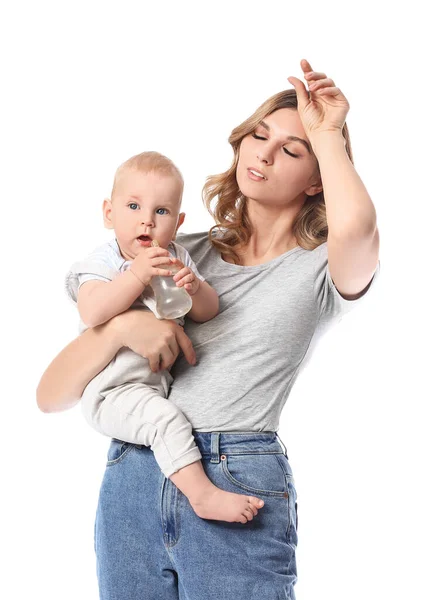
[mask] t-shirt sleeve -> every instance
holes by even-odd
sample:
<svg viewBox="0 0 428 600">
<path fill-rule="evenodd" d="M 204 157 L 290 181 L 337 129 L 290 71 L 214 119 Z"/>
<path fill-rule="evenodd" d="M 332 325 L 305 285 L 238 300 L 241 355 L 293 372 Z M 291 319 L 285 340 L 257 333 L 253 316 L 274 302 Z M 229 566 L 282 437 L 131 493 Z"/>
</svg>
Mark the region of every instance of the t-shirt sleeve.
<svg viewBox="0 0 428 600">
<path fill-rule="evenodd" d="M 115 263 L 115 258 L 110 248 L 107 245 L 103 248 L 99 248 L 84 259 L 73 263 L 66 275 L 65 280 L 65 289 L 68 296 L 74 303 L 77 303 L 78 292 L 82 284 L 91 280 L 98 280 L 106 282 L 112 281 L 118 274 L 119 272 Z"/>
<path fill-rule="evenodd" d="M 79 290 L 81 286 L 81 285 L 86 282 L 92 280 L 99 280 L 104 282 L 108 282 L 112 280 L 98 273 L 83 273 L 79 275 Z"/>
<path fill-rule="evenodd" d="M 188 266 L 201 281 L 205 281 L 205 279 L 199 272 L 195 263 L 192 259 L 188 251 L 182 246 L 174 242 L 173 246 L 175 253 L 176 257 L 186 266 Z"/>
<path fill-rule="evenodd" d="M 366 301 L 369 296 L 373 293 L 373 289 L 376 285 L 380 275 L 380 262 L 379 260 L 375 271 L 367 289 L 363 295 L 356 299 L 352 300 L 345 299 L 336 288 L 332 279 L 328 263 L 327 246 L 327 241 L 312 251 L 315 253 L 314 278 L 314 296 L 319 312 L 322 316 L 323 320 L 332 320 L 336 319 L 340 320 L 345 314 L 349 313 L 352 309 Z"/>
</svg>

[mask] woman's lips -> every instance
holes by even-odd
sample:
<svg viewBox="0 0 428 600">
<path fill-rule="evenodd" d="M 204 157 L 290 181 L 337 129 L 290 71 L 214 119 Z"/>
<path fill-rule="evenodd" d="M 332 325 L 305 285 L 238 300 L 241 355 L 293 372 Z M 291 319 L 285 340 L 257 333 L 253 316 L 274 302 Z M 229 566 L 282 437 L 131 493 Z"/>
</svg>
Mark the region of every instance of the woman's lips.
<svg viewBox="0 0 428 600">
<path fill-rule="evenodd" d="M 253 173 L 250 169 L 247 169 L 247 172 L 248 176 L 251 180 L 261 182 L 267 180 L 262 176 L 258 176 Z"/>
</svg>

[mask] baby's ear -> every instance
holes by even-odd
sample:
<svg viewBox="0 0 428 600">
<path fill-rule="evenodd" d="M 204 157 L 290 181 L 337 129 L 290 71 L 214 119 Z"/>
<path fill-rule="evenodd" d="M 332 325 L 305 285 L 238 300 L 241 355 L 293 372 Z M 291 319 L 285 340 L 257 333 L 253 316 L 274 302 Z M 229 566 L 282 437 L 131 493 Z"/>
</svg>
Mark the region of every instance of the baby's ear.
<svg viewBox="0 0 428 600">
<path fill-rule="evenodd" d="M 104 226 L 108 229 L 112 229 L 114 228 L 111 217 L 112 209 L 112 204 L 110 199 L 106 198 L 107 199 L 104 199 L 102 208 L 103 214 Z"/>
<path fill-rule="evenodd" d="M 173 239 L 175 240 L 177 232 L 180 226 L 181 226 L 185 219 L 185 213 L 180 213 L 179 216 L 178 220 L 177 225 Z"/>
</svg>

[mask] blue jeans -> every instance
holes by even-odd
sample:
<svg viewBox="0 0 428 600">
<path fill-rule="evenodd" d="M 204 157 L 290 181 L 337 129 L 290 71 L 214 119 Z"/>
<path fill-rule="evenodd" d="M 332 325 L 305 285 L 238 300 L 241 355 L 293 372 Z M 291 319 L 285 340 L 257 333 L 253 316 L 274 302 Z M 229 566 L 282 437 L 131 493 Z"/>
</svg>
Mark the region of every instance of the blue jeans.
<svg viewBox="0 0 428 600">
<path fill-rule="evenodd" d="M 101 600 L 295 600 L 293 585 L 297 582 L 295 551 L 297 544 L 297 496 L 290 464 L 275 432 L 194 432 L 193 436 L 202 454 L 202 464 L 209 479 L 220 488 L 232 492 L 261 497 L 265 503 L 253 520 L 244 524 L 202 519 L 195 514 L 187 499 L 173 483 L 163 475 L 150 448 L 112 439 L 108 453 L 108 460 L 100 491 L 95 524 L 95 549 L 97 560 L 97 573 Z"/>
</svg>

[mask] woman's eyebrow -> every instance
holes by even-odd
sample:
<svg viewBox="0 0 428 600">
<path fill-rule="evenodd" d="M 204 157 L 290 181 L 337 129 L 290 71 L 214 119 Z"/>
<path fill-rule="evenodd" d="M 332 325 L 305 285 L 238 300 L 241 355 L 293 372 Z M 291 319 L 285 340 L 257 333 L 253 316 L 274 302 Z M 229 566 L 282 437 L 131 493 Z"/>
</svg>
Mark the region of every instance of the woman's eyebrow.
<svg viewBox="0 0 428 600">
<path fill-rule="evenodd" d="M 306 148 L 310 154 L 312 153 L 309 144 L 304 140 L 296 136 L 290 136 L 287 136 L 286 141 L 296 141 L 302 143 Z M 268 124 L 263 121 L 260 121 L 259 125 L 263 127 L 268 131 L 270 131 L 270 128 Z"/>
</svg>

